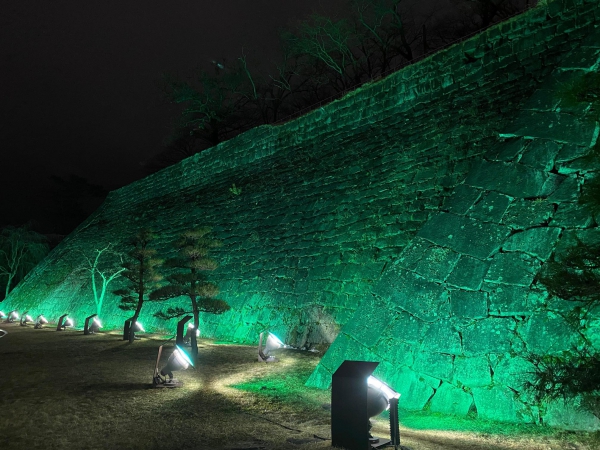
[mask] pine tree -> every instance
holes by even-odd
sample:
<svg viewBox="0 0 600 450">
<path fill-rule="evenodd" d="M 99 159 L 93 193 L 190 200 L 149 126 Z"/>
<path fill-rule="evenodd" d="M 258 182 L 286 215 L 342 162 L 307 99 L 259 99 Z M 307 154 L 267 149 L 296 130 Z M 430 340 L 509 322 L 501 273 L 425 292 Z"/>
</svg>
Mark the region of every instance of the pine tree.
<svg viewBox="0 0 600 450">
<path fill-rule="evenodd" d="M 600 417 L 600 352 L 593 346 L 581 331 L 599 318 L 590 317 L 593 310 L 597 314 L 600 303 L 600 242 L 585 242 L 576 238 L 576 244 L 560 255 L 554 255 L 536 280 L 543 285 L 551 296 L 560 298 L 573 304 L 565 317 L 580 333 L 585 342 L 577 348 L 558 355 L 532 355 L 528 358 L 536 367 L 533 381 L 526 383 L 525 387 L 539 400 L 563 398 L 567 399 L 581 396 L 586 407 L 595 415 Z M 597 217 L 600 212 L 600 175 L 597 175 L 586 183 L 584 192 L 579 202 L 584 205 Z M 597 156 L 595 150 L 590 157 L 591 163 Z"/>
<path fill-rule="evenodd" d="M 153 290 L 158 288 L 158 283 L 163 279 L 157 270 L 162 263 L 162 260 L 155 258 L 156 250 L 151 247 L 151 243 L 156 237 L 150 229 L 142 229 L 129 242 L 131 249 L 127 254 L 127 259 L 122 265 L 124 270 L 121 275 L 130 280 L 126 287 L 112 292 L 121 297 L 121 303 L 118 307 L 124 310 L 133 310 L 134 314 L 131 320 L 131 325 L 129 329 L 129 342 L 133 343 L 135 329 L 134 325 L 138 319 L 144 302 L 150 300 L 150 294 Z"/>
<path fill-rule="evenodd" d="M 177 256 L 166 260 L 164 265 L 174 269 L 174 273 L 166 278 L 168 284 L 158 289 L 151 294 L 151 299 L 158 300 L 164 300 L 177 297 L 189 297 L 191 305 L 187 308 L 168 308 L 166 312 L 159 312 L 154 315 L 165 320 L 193 313 L 195 331 L 199 329 L 199 313 L 204 312 L 214 314 L 222 314 L 231 308 L 226 302 L 215 298 L 219 292 L 217 285 L 207 281 L 205 273 L 217 269 L 217 263 L 208 256 L 209 251 L 221 245 L 220 241 L 207 237 L 211 228 L 204 227 L 184 232 L 174 244 L 177 251 Z M 196 358 L 198 353 L 196 333 L 192 333 L 191 342 L 192 357 Z"/>
</svg>

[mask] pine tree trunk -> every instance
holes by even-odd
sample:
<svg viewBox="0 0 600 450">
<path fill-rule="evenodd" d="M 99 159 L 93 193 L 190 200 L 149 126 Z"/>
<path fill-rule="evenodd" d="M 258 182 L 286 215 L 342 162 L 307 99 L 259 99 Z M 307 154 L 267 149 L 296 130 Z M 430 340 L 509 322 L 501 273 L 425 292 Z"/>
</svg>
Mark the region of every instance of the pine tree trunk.
<svg viewBox="0 0 600 450">
<path fill-rule="evenodd" d="M 130 325 L 129 334 L 129 342 L 130 344 L 134 342 L 135 338 L 135 323 L 136 323 L 143 305 L 143 301 L 138 300 L 138 304 Z"/>
</svg>

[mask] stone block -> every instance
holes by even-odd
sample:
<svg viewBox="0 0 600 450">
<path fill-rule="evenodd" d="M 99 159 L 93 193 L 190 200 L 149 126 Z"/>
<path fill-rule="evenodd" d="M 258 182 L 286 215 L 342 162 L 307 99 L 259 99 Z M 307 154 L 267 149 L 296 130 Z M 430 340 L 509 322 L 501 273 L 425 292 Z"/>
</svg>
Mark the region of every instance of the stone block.
<svg viewBox="0 0 600 450">
<path fill-rule="evenodd" d="M 453 356 L 446 354 L 430 352 L 424 352 L 422 351 L 415 354 L 415 360 L 412 368 L 415 372 L 429 376 L 437 379 L 449 381 L 451 380 L 453 369 Z"/>
<path fill-rule="evenodd" d="M 600 427 L 600 419 L 589 412 L 583 407 L 581 398 L 568 401 L 561 399 L 554 400 L 549 402 L 542 417 L 545 424 L 549 426 L 567 430 L 588 432 L 597 431 Z"/>
<path fill-rule="evenodd" d="M 457 185 L 451 196 L 445 199 L 443 208 L 455 214 L 464 215 L 478 199 L 481 194 L 481 190 L 465 185 Z"/>
<path fill-rule="evenodd" d="M 505 137 L 523 136 L 523 137 L 548 139 L 563 143 L 568 143 L 583 146 L 591 146 L 594 135 L 595 124 L 585 121 L 571 115 L 552 112 L 525 111 L 520 112 L 514 121 L 504 129 L 500 136 Z"/>
<path fill-rule="evenodd" d="M 489 267 L 489 261 L 485 261 L 465 255 L 461 255 L 452 272 L 446 281 L 447 283 L 460 288 L 475 291 L 480 289 L 484 276 Z"/>
<path fill-rule="evenodd" d="M 541 265 L 541 264 L 536 258 L 530 257 L 522 253 L 498 253 L 493 257 L 488 271 L 484 279 L 488 282 L 507 284 L 522 286 L 529 286 L 532 282 Z"/>
<path fill-rule="evenodd" d="M 556 91 L 548 89 L 538 89 L 527 101 L 523 107 L 525 109 L 540 111 L 555 111 L 560 102 L 560 98 L 557 96 Z"/>
<path fill-rule="evenodd" d="M 503 250 L 509 252 L 519 251 L 535 257 L 543 261 L 547 260 L 550 256 L 558 239 L 562 229 L 557 227 L 538 227 L 518 232 L 509 237 L 502 246 Z M 554 222 L 562 224 L 562 222 L 555 220 Z"/>
<path fill-rule="evenodd" d="M 417 237 L 408 244 L 398 257 L 394 264 L 398 265 L 405 269 L 414 270 L 419 262 L 423 257 L 427 250 L 432 246 L 431 243 L 423 239 Z"/>
<path fill-rule="evenodd" d="M 411 366 L 414 362 L 414 354 L 416 350 L 415 345 L 401 340 L 402 335 L 397 338 L 387 337 L 382 337 L 376 345 L 373 352 L 380 357 L 380 360 L 386 360 L 393 364 L 398 366 L 400 365 Z"/>
<path fill-rule="evenodd" d="M 543 172 L 517 163 L 490 162 L 483 160 L 474 166 L 465 180 L 465 184 L 487 190 L 493 190 L 517 198 L 537 197 L 550 195 L 559 183 L 555 174 Z M 563 178 L 557 177 L 560 181 Z"/>
<path fill-rule="evenodd" d="M 415 269 L 416 272 L 424 277 L 424 278 L 436 281 L 443 281 L 450 273 L 453 269 L 461 254 L 455 252 L 448 248 L 437 246 L 431 246 L 425 252 L 422 259 L 418 263 Z"/>
<path fill-rule="evenodd" d="M 579 184 L 575 176 L 571 175 L 572 176 L 566 176 L 557 189 L 547 198 L 548 202 L 554 203 L 565 202 L 571 202 L 576 201 L 579 195 Z"/>
<path fill-rule="evenodd" d="M 430 406 L 429 411 L 434 412 L 462 416 L 467 416 L 473 402 L 473 397 L 462 389 L 456 387 L 449 383 L 443 383 L 436 391 L 430 402 Z"/>
<path fill-rule="evenodd" d="M 440 213 L 431 217 L 418 232 L 418 236 L 439 245 L 450 248 L 458 252 L 482 259 L 485 259 L 499 249 L 501 243 L 509 233 L 505 226 L 482 222 L 471 218 L 445 213 Z"/>
<path fill-rule="evenodd" d="M 344 327 L 343 331 L 348 335 L 366 347 L 370 348 L 378 341 L 383 331 L 390 323 L 394 318 L 394 314 L 385 301 L 380 298 L 372 296 L 369 296 L 364 299 L 356 310 L 352 318 Z"/>
<path fill-rule="evenodd" d="M 456 356 L 454 362 L 454 383 L 472 388 L 473 387 L 484 387 L 492 385 L 491 369 L 488 359 L 484 356 L 472 357 Z"/>
<path fill-rule="evenodd" d="M 520 392 L 524 390 L 525 382 L 531 382 L 536 368 L 532 363 L 521 357 L 512 355 L 508 357 L 504 357 L 498 362 L 494 368 L 494 375 L 493 377 L 494 383 L 498 383 Z"/>
<path fill-rule="evenodd" d="M 406 312 L 401 312 L 396 314 L 393 322 L 387 330 L 386 329 L 385 336 L 403 342 L 409 342 L 414 347 L 418 347 L 414 344 L 420 344 L 426 331 L 430 325 L 428 322 L 425 322 Z"/>
<path fill-rule="evenodd" d="M 528 297 L 529 289 L 523 287 L 503 284 L 499 285 L 494 283 L 488 283 L 483 287 L 488 290 L 489 298 L 489 311 L 490 315 L 499 316 L 520 316 L 532 314 L 532 309 L 528 302 Z"/>
<path fill-rule="evenodd" d="M 486 292 L 476 291 L 452 290 L 454 291 L 450 291 L 450 302 L 452 315 L 458 318 L 463 318 L 476 319 L 488 317 L 488 302 Z"/>
<path fill-rule="evenodd" d="M 555 207 L 551 201 L 542 199 L 534 200 L 518 200 L 512 203 L 506 212 L 502 220 L 503 224 L 516 229 L 528 228 L 546 223 L 553 214 Z"/>
<path fill-rule="evenodd" d="M 536 312 L 524 323 L 520 323 L 518 331 L 527 344 L 530 351 L 535 354 L 545 355 L 559 352 L 563 350 L 571 348 L 576 342 L 575 330 L 567 323 L 563 317 L 553 312 Z"/>
<path fill-rule="evenodd" d="M 520 163 L 538 170 L 546 172 L 550 170 L 554 167 L 555 158 L 561 147 L 559 144 L 553 141 L 544 139 L 534 139 L 522 156 L 518 163 Z"/>
<path fill-rule="evenodd" d="M 462 353 L 461 341 L 458 329 L 453 321 L 448 319 L 444 319 L 431 323 L 426 332 L 423 338 L 423 344 L 429 351 L 434 352 L 450 354 L 458 354 Z"/>
<path fill-rule="evenodd" d="M 405 311 L 413 315 L 422 320 L 428 321 L 432 321 L 448 316 L 449 312 L 449 308 L 446 291 L 438 284 L 423 279 L 412 272 L 405 271 L 399 272 L 397 266 L 385 272 L 381 279 L 373 289 L 373 293 L 389 301 L 396 309 Z"/>
<path fill-rule="evenodd" d="M 479 320 L 468 326 L 462 327 L 462 338 L 464 354 L 468 356 L 474 356 L 483 355 L 491 353 L 506 353 L 510 351 L 516 325 L 513 319 L 509 318 L 486 318 L 488 319 Z"/>
<path fill-rule="evenodd" d="M 321 389 L 328 389 L 331 385 L 332 379 L 332 375 L 323 365 L 319 364 L 314 370 L 309 377 L 304 386 L 311 387 Z"/>
<path fill-rule="evenodd" d="M 500 386 L 494 386 L 487 388 L 472 388 L 472 394 L 477 410 L 478 418 L 503 422 L 518 422 L 523 421 L 523 414 L 527 414 L 527 409 L 510 389 Z M 530 420 L 524 420 L 526 422 L 532 422 L 531 417 Z"/>
<path fill-rule="evenodd" d="M 593 223 L 593 216 L 588 206 L 584 204 L 580 204 L 576 202 L 564 202 L 559 204 L 557 211 L 554 214 L 552 224 L 556 223 L 558 225 L 569 228 L 589 228 Z"/>
<path fill-rule="evenodd" d="M 486 222 L 500 223 L 501 219 L 512 200 L 512 198 L 494 191 L 490 191 L 480 199 L 471 209 L 467 214 L 470 217 Z"/>
<path fill-rule="evenodd" d="M 410 410 L 422 410 L 434 393 L 433 388 L 426 382 L 424 378 L 407 367 L 401 366 L 396 368 L 390 373 L 385 373 L 384 377 L 395 390 L 401 394 L 400 404 L 403 409 Z"/>
</svg>

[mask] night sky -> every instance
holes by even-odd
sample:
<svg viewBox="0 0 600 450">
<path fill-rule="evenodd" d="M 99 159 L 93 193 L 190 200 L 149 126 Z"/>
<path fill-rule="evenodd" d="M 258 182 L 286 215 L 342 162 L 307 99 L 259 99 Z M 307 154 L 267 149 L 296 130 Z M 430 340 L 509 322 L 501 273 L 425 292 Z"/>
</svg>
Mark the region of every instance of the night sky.
<svg viewBox="0 0 600 450">
<path fill-rule="evenodd" d="M 1 186 L 0 225 L 20 225 L 31 220 L 36 231 L 47 233 L 61 232 L 56 227 L 56 183 L 51 182 L 51 176 L 67 178 L 72 174 L 111 190 L 130 183 L 145 175 L 143 164 L 160 151 L 178 115 L 178 108 L 166 102 L 157 85 L 164 72 L 180 74 L 183 80 L 197 67 L 210 68 L 211 60 L 234 59 L 244 50 L 250 63 L 278 59 L 277 27 L 289 25 L 315 11 L 334 16 L 343 15 L 347 0 L 179 0 L 170 2 L 153 0 L 104 0 L 100 1 L 56 0 L 51 1 L 21 0 L 0 3 L 0 180 Z"/>
</svg>

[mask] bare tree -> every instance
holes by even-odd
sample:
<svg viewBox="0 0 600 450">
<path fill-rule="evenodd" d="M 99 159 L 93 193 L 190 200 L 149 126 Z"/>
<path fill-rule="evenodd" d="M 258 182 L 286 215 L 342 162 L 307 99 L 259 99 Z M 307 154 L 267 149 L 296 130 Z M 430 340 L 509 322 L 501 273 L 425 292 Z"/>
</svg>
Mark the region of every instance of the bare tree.
<svg viewBox="0 0 600 450">
<path fill-rule="evenodd" d="M 48 254 L 49 248 L 45 237 L 31 230 L 28 224 L 20 227 L 5 227 L 0 234 L 0 278 L 5 278 L 4 297 L 6 298 L 17 283 Z"/>
<path fill-rule="evenodd" d="M 96 307 L 96 314 L 101 315 L 102 307 L 109 284 L 126 269 L 119 266 L 115 261 L 115 256 L 121 264 L 122 262 L 122 255 L 112 250 L 112 244 L 110 243 L 104 247 L 96 250 L 90 255 L 81 253 L 85 261 L 83 270 L 89 272 L 90 276 L 92 290 Z M 113 255 L 112 259 L 107 258 L 109 255 Z"/>
</svg>

